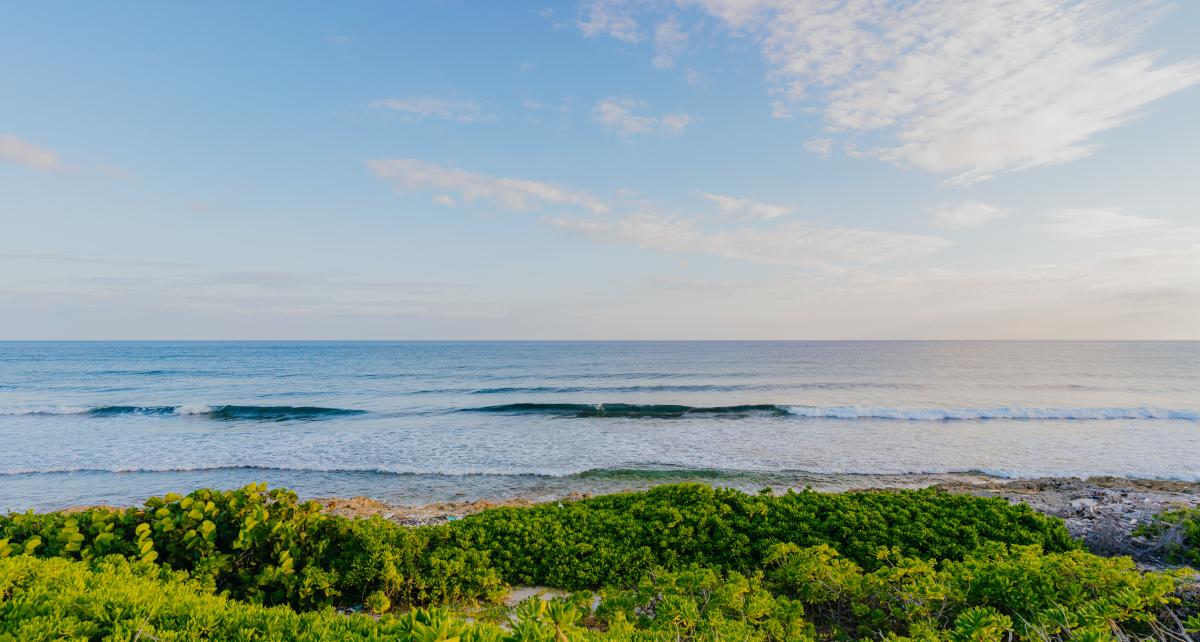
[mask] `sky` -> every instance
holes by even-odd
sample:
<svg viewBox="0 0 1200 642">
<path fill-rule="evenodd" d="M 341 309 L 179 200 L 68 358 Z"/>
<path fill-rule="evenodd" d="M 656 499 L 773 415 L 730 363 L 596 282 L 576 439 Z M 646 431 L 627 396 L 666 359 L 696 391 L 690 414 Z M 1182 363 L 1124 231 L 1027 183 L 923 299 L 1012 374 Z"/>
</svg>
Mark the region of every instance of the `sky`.
<svg viewBox="0 0 1200 642">
<path fill-rule="evenodd" d="M 407 2 L 10 2 L 0 17 L 0 339 L 1200 339 L 1200 3 L 1145 0 L 591 0 L 560 2 L 414 0 Z"/>
</svg>

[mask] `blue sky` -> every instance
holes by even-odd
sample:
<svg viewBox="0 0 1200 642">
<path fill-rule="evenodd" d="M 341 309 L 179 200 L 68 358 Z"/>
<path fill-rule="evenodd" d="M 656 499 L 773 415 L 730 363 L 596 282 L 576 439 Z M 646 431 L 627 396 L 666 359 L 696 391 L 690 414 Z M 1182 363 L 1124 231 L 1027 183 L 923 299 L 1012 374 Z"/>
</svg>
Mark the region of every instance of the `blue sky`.
<svg viewBox="0 0 1200 642">
<path fill-rule="evenodd" d="M 314 3 L 26 3 L 8 6 L 0 26 L 0 338 L 1200 338 L 1200 89 L 1200 5 L 1066 0 L 1055 2 L 795 2 L 780 0 L 597 0 L 578 3 L 406 2 Z"/>
</svg>

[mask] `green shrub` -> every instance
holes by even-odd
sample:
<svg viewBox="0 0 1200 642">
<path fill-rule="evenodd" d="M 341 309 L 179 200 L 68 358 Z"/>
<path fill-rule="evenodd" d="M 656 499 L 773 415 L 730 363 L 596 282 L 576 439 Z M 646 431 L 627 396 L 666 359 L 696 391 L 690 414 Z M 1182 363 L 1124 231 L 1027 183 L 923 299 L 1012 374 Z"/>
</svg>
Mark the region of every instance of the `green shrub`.
<svg viewBox="0 0 1200 642">
<path fill-rule="evenodd" d="M 81 560 L 115 554 L 191 572 L 192 577 L 238 599 L 267 604 L 288 604 L 303 610 L 337 603 L 360 604 L 372 593 L 380 592 L 391 601 L 406 605 L 494 599 L 504 587 L 499 577 L 490 567 L 486 552 L 446 547 L 431 549 L 438 530 L 404 528 L 380 519 L 352 520 L 323 515 L 317 502 L 299 502 L 293 492 L 253 484 L 237 491 L 198 490 L 184 497 L 172 494 L 149 499 L 144 507 L 121 510 L 98 508 L 73 513 L 15 514 L 0 518 L 0 557 L 21 553 Z"/>
<path fill-rule="evenodd" d="M 309 609 L 335 604 L 358 605 L 377 593 L 373 603 L 406 606 L 495 600 L 507 584 L 539 584 L 574 590 L 633 583 L 653 568 L 681 568 L 696 564 L 718 570 L 751 573 L 762 566 L 775 544 L 830 545 L 865 569 L 879 565 L 874 552 L 888 546 L 902 555 L 930 559 L 961 559 L 984 543 L 1036 544 L 1051 552 L 1076 548 L 1061 522 L 1001 501 L 927 491 L 831 494 L 804 492 L 772 497 L 686 484 L 570 502 L 491 510 L 445 525 L 409 529 L 377 518 L 358 520 L 323 515 L 315 502 L 299 502 L 295 494 L 254 484 L 235 491 L 198 490 L 184 497 L 173 495 L 148 500 L 144 507 L 119 510 L 96 508 L 75 513 L 17 514 L 0 517 L 0 557 L 24 553 L 85 561 L 112 554 L 188 571 L 194 579 L 237 599 Z"/>
<path fill-rule="evenodd" d="M 669 640 L 713 639 L 765 642 L 815 639 L 815 628 L 805 621 L 803 606 L 799 601 L 774 595 L 763 587 L 761 572 L 747 577 L 734 571 L 725 576 L 711 569 L 694 566 L 678 572 L 655 571 L 647 575 L 633 589 L 612 589 L 604 591 L 597 615 L 611 630 L 625 633 L 658 634 Z"/>
<path fill-rule="evenodd" d="M 810 618 L 825 630 L 864 635 L 883 630 L 902 636 L 920 637 L 920 633 L 939 630 L 972 631 L 967 639 L 1001 639 L 993 632 L 1014 633 L 1021 639 L 1068 637 L 1087 631 L 1109 634 L 1116 628 L 1149 635 L 1156 616 L 1165 606 L 1175 603 L 1176 579 L 1168 575 L 1139 572 L 1129 558 L 1105 558 L 1081 551 L 1046 553 L 1036 546 L 987 545 L 962 560 L 933 561 L 901 557 L 893 551 L 880 551 L 881 566 L 868 572 L 825 545 L 804 549 L 786 544 L 777 546 L 769 562 L 770 588 L 803 604 Z"/>
<path fill-rule="evenodd" d="M 377 518 L 355 520 L 323 515 L 315 503 L 300 503 L 293 493 L 253 485 L 232 492 L 201 490 L 184 497 L 151 498 L 143 508 L 0 516 L 0 642 L 35 640 L 359 640 L 407 642 L 802 642 L 851 640 L 965 642 L 1146 640 L 1165 637 L 1162 618 L 1171 609 L 1169 638 L 1200 627 L 1196 598 L 1170 574 L 1140 573 L 1127 558 L 1103 558 L 1081 551 L 1058 521 L 1003 502 L 924 491 L 830 495 L 802 491 L 774 498 L 687 484 L 560 504 L 493 510 L 445 525 L 408 528 Z M 600 608 L 591 612 L 592 594 L 583 591 L 566 600 L 526 600 L 512 614 L 490 606 L 486 616 L 509 627 L 471 623 L 447 610 L 411 608 L 415 605 L 494 603 L 508 583 L 602 590 Z M 361 605 L 382 618 L 338 615 L 329 605 Z"/>
<path fill-rule="evenodd" d="M 633 582 L 654 567 L 674 568 L 694 564 L 725 570 L 749 571 L 760 567 L 775 544 L 788 543 L 806 546 L 828 544 L 863 567 L 876 567 L 875 552 L 882 547 L 896 548 L 902 555 L 933 559 L 961 559 L 984 543 L 1036 544 L 1051 552 L 1079 548 L 1060 521 L 996 498 L 987 499 L 928 490 L 829 494 L 808 491 L 777 496 L 755 496 L 693 483 L 656 487 L 646 492 L 608 495 L 577 502 L 489 510 L 449 525 L 453 540 L 460 548 L 485 550 L 506 581 L 515 584 L 542 584 L 569 589 L 581 589 Z"/>
<path fill-rule="evenodd" d="M 60 559 L 41 560 L 22 555 L 0 560 L 0 642 L 36 642 L 54 640 L 105 640 L 131 642 L 135 640 L 249 642 L 393 641 L 398 642 L 500 642 L 503 638 L 500 630 L 490 625 L 470 625 L 442 610 L 417 610 L 398 618 L 386 616 L 378 621 L 366 615 L 345 616 L 329 610 L 298 614 L 286 606 L 268 607 L 239 602 L 207 593 L 200 584 L 142 562 L 131 562 L 117 556 L 94 561 L 95 571 L 83 563 Z"/>
</svg>

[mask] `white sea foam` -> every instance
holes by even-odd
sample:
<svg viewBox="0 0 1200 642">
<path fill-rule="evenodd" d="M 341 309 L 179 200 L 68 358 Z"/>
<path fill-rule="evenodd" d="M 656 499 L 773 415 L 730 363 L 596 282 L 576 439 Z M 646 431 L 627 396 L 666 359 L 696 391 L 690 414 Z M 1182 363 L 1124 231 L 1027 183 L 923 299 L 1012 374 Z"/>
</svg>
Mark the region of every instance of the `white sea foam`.
<svg viewBox="0 0 1200 642">
<path fill-rule="evenodd" d="M 395 466 L 324 466 L 299 462 L 289 466 L 251 465 L 207 465 L 181 466 L 159 465 L 96 467 L 14 467 L 0 470 L 0 477 L 40 475 L 109 474 L 165 474 L 210 473 L 218 475 L 246 471 L 266 474 L 279 473 L 337 475 L 372 475 L 408 477 L 486 478 L 515 478 L 519 477 L 556 479 L 610 475 L 635 477 L 640 474 L 669 472 L 661 468 L 646 468 L 623 466 L 608 468 L 550 468 L 533 470 L 486 466 L 449 467 Z M 758 475 L 771 475 L 785 479 L 790 476 L 802 477 L 806 475 L 854 476 L 859 475 L 904 476 L 979 475 L 1003 479 L 1026 479 L 1044 477 L 1085 479 L 1098 476 L 1113 476 L 1137 479 L 1200 482 L 1200 474 L 1128 470 L 1028 469 L 926 467 L 859 470 L 824 469 L 804 470 L 692 468 L 681 466 L 668 469 L 680 477 L 696 474 L 706 478 L 719 479 Z"/>
<path fill-rule="evenodd" d="M 812 418 L 849 419 L 886 419 L 916 421 L 989 420 L 1173 420 L 1200 421 L 1200 410 L 1188 409 L 1170 409 L 1147 407 L 1077 408 L 1000 407 L 988 408 L 902 408 L 855 406 L 782 406 L 790 415 Z"/>
<path fill-rule="evenodd" d="M 179 415 L 206 415 L 214 413 L 214 407 L 206 405 L 188 404 L 179 406 L 174 409 L 174 414 Z"/>
<path fill-rule="evenodd" d="M 85 414 L 91 411 L 92 407 L 80 406 L 32 406 L 30 407 L 0 407 L 0 416 L 50 415 L 70 415 Z"/>
</svg>

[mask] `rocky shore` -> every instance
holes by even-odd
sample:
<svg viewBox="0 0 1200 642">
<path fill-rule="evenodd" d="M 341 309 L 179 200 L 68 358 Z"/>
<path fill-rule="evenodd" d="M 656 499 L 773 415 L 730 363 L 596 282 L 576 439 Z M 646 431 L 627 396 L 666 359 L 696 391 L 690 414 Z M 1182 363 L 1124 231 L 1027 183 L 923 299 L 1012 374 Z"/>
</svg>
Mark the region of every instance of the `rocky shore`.
<svg viewBox="0 0 1200 642">
<path fill-rule="evenodd" d="M 1072 535 L 1082 540 L 1090 551 L 1104 555 L 1129 555 L 1144 566 L 1154 568 L 1164 566 L 1163 549 L 1175 534 L 1169 532 L 1159 537 L 1149 539 L 1135 534 L 1138 526 L 1150 522 L 1153 516 L 1168 510 L 1200 505 L 1200 483 L 1156 480 L 1143 480 L 1109 477 L 1086 478 L 1044 478 L 1024 480 L 998 481 L 981 484 L 944 483 L 935 486 L 951 492 L 1000 497 L 1014 503 L 1024 503 L 1041 512 L 1063 519 Z"/>
</svg>

